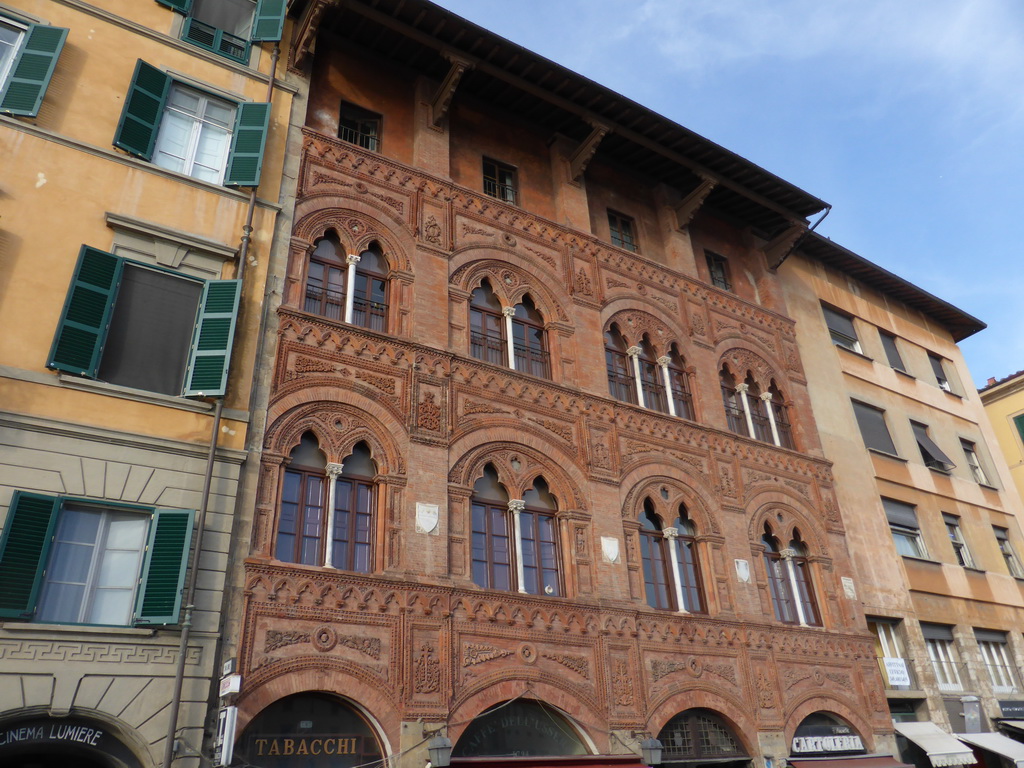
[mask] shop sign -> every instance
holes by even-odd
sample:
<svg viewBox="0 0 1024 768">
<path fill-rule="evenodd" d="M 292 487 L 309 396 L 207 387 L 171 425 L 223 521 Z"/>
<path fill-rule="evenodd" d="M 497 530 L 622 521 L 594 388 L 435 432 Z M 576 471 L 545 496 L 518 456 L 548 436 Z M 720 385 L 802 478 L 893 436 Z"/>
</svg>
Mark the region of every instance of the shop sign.
<svg viewBox="0 0 1024 768">
<path fill-rule="evenodd" d="M 1003 718 L 1012 719 L 1024 719 L 1024 701 L 1017 701 L 1005 700 L 998 702 L 1000 707 Z"/>
<path fill-rule="evenodd" d="M 883 657 L 883 662 L 889 682 L 891 686 L 910 686 L 911 682 L 909 673 L 905 659 L 896 657 Z"/>
<path fill-rule="evenodd" d="M 56 718 L 39 717 L 17 721 L 0 728 L 0 756 L 6 748 L 49 745 L 61 745 L 69 747 L 77 747 L 90 752 L 119 757 L 128 766 L 138 766 L 138 762 L 134 755 L 114 736 L 102 727 L 90 721 L 78 718 Z"/>
<path fill-rule="evenodd" d="M 798 728 L 793 740 L 791 750 L 792 754 L 819 754 L 863 752 L 864 748 L 861 738 L 851 727 L 844 725 L 809 725 Z"/>
<path fill-rule="evenodd" d="M 359 755 L 361 751 L 361 736 L 339 736 L 335 734 L 314 735 L 307 734 L 300 736 L 271 736 L 254 738 L 250 741 L 252 753 L 255 757 L 278 756 L 321 756 Z"/>
</svg>

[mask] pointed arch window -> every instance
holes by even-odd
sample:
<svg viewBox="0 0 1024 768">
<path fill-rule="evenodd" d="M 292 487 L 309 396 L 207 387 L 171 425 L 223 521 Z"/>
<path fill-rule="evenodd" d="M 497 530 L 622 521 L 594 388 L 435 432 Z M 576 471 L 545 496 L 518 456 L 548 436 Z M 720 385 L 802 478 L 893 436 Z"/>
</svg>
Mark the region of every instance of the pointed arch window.
<svg viewBox="0 0 1024 768">
<path fill-rule="evenodd" d="M 668 403 L 663 375 L 653 348 L 648 338 L 644 335 L 639 346 L 638 361 L 639 375 L 643 397 L 643 406 L 664 413 L 669 413 Z"/>
<path fill-rule="evenodd" d="M 605 347 L 606 367 L 609 385 L 609 390 L 612 397 L 623 402 L 637 404 L 637 398 L 634 372 L 628 352 L 628 346 L 617 325 L 612 324 L 605 333 Z"/>
<path fill-rule="evenodd" d="M 760 441 L 774 444 L 773 434 L 771 430 L 765 402 L 762 398 L 760 386 L 749 373 L 745 381 L 747 406 L 753 430 L 751 436 Z"/>
<path fill-rule="evenodd" d="M 507 365 L 508 358 L 506 349 L 505 324 L 500 301 L 493 291 L 489 282 L 485 280 L 472 292 L 470 302 L 470 341 L 472 357 L 497 365 Z"/>
<path fill-rule="evenodd" d="M 673 344 L 667 361 L 668 385 L 671 391 L 671 397 L 674 404 L 675 416 L 690 420 L 695 420 L 695 413 L 692 394 L 690 390 L 688 375 L 685 368 L 685 363 L 675 344 Z"/>
<path fill-rule="evenodd" d="M 359 255 L 344 256 L 344 249 L 335 231 L 330 228 L 318 242 L 308 264 L 304 304 L 304 310 L 324 317 L 381 332 L 387 332 L 388 286 L 388 266 L 378 243 L 374 242 Z M 354 287 L 353 292 L 348 290 L 349 285 Z"/>
<path fill-rule="evenodd" d="M 282 481 L 275 554 L 280 561 L 331 567 L 358 572 L 370 572 L 373 568 L 372 548 L 373 526 L 376 505 L 375 466 L 366 443 L 359 443 L 342 464 L 328 464 L 313 433 L 306 432 L 292 453 Z"/>
<path fill-rule="evenodd" d="M 795 449 L 792 426 L 789 419 L 788 410 L 783 393 L 779 389 L 773 379 L 768 391 L 771 396 L 767 403 L 769 416 L 774 422 L 775 430 L 777 437 L 775 444 L 788 449 Z"/>
<path fill-rule="evenodd" d="M 675 610 L 691 613 L 703 613 L 705 609 L 696 543 L 694 526 L 689 519 L 684 505 L 680 505 L 679 514 L 671 528 L 663 528 L 661 519 L 656 513 L 651 499 L 645 499 L 640 518 L 640 540 L 647 602 L 652 607 L 664 610 Z"/>
<path fill-rule="evenodd" d="M 742 397 L 736 383 L 735 378 L 727 368 L 723 367 L 720 372 L 720 386 L 729 429 L 734 433 L 744 436 L 749 436 L 746 419 L 746 414 L 742 402 Z"/>
<path fill-rule="evenodd" d="M 471 504 L 472 550 L 472 580 L 483 588 L 552 596 L 563 595 L 557 520 L 557 503 L 543 478 L 538 477 L 523 499 L 510 499 L 493 466 L 487 464 L 481 477 L 475 484 Z"/>
<path fill-rule="evenodd" d="M 546 345 L 543 317 L 528 294 L 514 309 L 511 324 L 511 332 L 514 350 L 514 369 L 519 371 L 543 378 L 550 378 L 550 369 L 549 356 Z"/>
<path fill-rule="evenodd" d="M 657 735 L 663 746 L 663 763 L 678 763 L 698 761 L 719 761 L 730 758 L 742 759 L 747 755 L 731 727 L 718 714 L 706 709 L 690 709 L 675 715 Z"/>
<path fill-rule="evenodd" d="M 782 622 L 804 626 L 817 626 L 821 623 L 814 597 L 806 549 L 797 530 L 786 549 L 781 548 L 769 525 L 766 523 L 762 540 L 764 547 L 764 559 L 772 601 L 776 619 Z"/>
</svg>

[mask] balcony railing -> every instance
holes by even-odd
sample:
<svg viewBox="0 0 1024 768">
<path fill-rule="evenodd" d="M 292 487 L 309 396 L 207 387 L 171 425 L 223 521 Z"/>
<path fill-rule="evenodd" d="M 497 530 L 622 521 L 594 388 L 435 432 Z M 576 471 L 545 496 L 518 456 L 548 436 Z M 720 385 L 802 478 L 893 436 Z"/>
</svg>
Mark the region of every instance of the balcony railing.
<svg viewBox="0 0 1024 768">
<path fill-rule="evenodd" d="M 1012 666 L 1002 665 L 986 664 L 990 681 L 994 692 L 998 694 L 1005 694 L 1018 693 L 1020 690 L 1017 680 L 1017 674 Z"/>
<path fill-rule="evenodd" d="M 373 331 L 386 332 L 387 304 L 381 302 L 371 301 L 355 296 L 353 303 L 353 324 Z"/>
<path fill-rule="evenodd" d="M 234 35 L 193 18 L 189 17 L 185 21 L 182 31 L 182 39 L 241 63 L 248 63 L 249 41 L 244 38 Z"/>
<path fill-rule="evenodd" d="M 620 401 L 628 403 L 636 403 L 635 386 L 633 377 L 616 372 L 608 371 L 609 390 L 612 397 Z"/>
<path fill-rule="evenodd" d="M 744 412 L 742 408 L 729 404 L 725 404 L 725 408 L 729 430 L 743 436 L 749 436 Z"/>
<path fill-rule="evenodd" d="M 316 314 L 326 318 L 339 321 L 344 319 L 345 294 L 341 292 L 327 290 L 317 286 L 307 284 L 306 288 L 304 308 L 306 312 Z"/>
<path fill-rule="evenodd" d="M 497 365 L 507 365 L 507 357 L 505 343 L 501 337 L 493 336 L 477 332 L 471 332 L 471 354 L 473 358 Z"/>
<path fill-rule="evenodd" d="M 550 379 L 549 353 L 546 351 L 534 349 L 524 345 L 514 344 L 514 353 L 516 370 L 541 378 Z"/>
<path fill-rule="evenodd" d="M 771 444 L 775 443 L 774 442 L 771 426 L 768 417 L 762 413 L 757 412 L 752 409 L 751 418 L 754 428 L 754 436 L 757 440 Z"/>
<path fill-rule="evenodd" d="M 484 178 L 484 193 L 489 196 L 496 198 L 504 202 L 515 205 L 517 201 L 517 193 L 514 186 L 507 184 L 502 184 L 493 179 Z"/>
<path fill-rule="evenodd" d="M 644 397 L 644 404 L 646 408 L 664 413 L 668 413 L 668 406 L 664 387 L 655 382 L 642 380 L 642 389 Z"/>
<path fill-rule="evenodd" d="M 694 416 L 693 401 L 692 395 L 687 391 L 674 387 L 672 393 L 677 417 L 691 420 L 695 420 Z"/>
<path fill-rule="evenodd" d="M 348 142 L 372 151 L 379 151 L 379 136 L 375 133 L 372 134 L 360 131 L 342 124 L 339 128 L 339 138 L 343 141 Z"/>
<path fill-rule="evenodd" d="M 931 663 L 936 679 L 939 690 L 945 692 L 960 692 L 965 690 L 965 683 L 968 679 L 966 668 L 962 662 L 948 661 L 931 659 Z"/>
</svg>

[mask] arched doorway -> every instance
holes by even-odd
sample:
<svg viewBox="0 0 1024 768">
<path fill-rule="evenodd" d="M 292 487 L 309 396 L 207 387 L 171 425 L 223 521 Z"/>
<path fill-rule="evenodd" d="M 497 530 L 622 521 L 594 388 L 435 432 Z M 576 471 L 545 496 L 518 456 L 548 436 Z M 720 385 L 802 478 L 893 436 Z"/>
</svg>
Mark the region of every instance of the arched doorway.
<svg viewBox="0 0 1024 768">
<path fill-rule="evenodd" d="M 309 692 L 289 696 L 275 702 L 262 711 L 249 723 L 234 750 L 235 758 L 265 768 L 349 768 L 381 760 L 383 755 L 379 739 L 365 717 L 354 707 L 336 697 L 323 693 Z"/>
<path fill-rule="evenodd" d="M 7 721 L 0 726 L 0 764 L 6 768 L 102 768 L 142 768 L 142 764 L 136 756 L 106 724 L 88 718 L 75 716 L 58 718 L 38 716 Z"/>
<path fill-rule="evenodd" d="M 819 711 L 805 717 L 796 729 L 791 746 L 791 758 L 805 757 L 814 758 L 859 755 L 867 754 L 860 735 L 854 727 L 844 719 L 832 713 Z"/>
<path fill-rule="evenodd" d="M 454 747 L 452 757 L 457 758 L 494 757 L 539 757 L 587 755 L 591 752 L 569 719 L 556 709 L 540 701 L 526 700 L 512 700 L 495 706 L 477 716 L 467 727 Z"/>
<path fill-rule="evenodd" d="M 745 768 L 749 763 L 750 758 L 740 739 L 736 736 L 731 726 L 723 717 L 708 709 L 694 708 L 677 714 L 666 723 L 657 736 L 662 745 L 662 765 L 695 768 L 706 765 L 713 765 L 717 768 Z"/>
</svg>

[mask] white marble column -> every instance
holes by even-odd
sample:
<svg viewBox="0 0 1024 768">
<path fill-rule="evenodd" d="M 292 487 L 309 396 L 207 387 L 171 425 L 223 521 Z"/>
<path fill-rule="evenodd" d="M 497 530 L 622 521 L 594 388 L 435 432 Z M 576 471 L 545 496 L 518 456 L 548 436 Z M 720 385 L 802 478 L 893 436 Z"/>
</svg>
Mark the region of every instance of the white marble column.
<svg viewBox="0 0 1024 768">
<path fill-rule="evenodd" d="M 675 527 L 663 528 L 663 534 L 666 540 L 670 555 L 671 569 L 675 593 L 677 601 L 677 610 L 681 613 L 689 613 L 685 608 L 685 604 L 683 592 L 677 543 L 678 531 Z"/>
<path fill-rule="evenodd" d="M 780 556 L 785 563 L 791 589 L 792 597 L 797 614 L 800 626 L 805 627 L 809 626 L 806 620 L 800 596 L 796 574 L 794 559 L 797 554 L 795 550 L 791 548 L 787 548 L 780 551 Z"/>
<path fill-rule="evenodd" d="M 775 416 L 772 406 L 772 402 L 773 396 L 771 392 L 765 392 L 760 396 L 765 408 L 769 422 L 773 440 L 773 444 L 777 446 L 781 446 L 781 442 L 776 423 Z"/>
<path fill-rule="evenodd" d="M 333 536 L 335 521 L 336 497 L 336 483 L 343 470 L 343 463 L 328 463 L 326 467 L 327 489 L 326 541 L 324 563 L 326 567 L 335 567 L 333 561 Z"/>
<path fill-rule="evenodd" d="M 667 399 L 669 414 L 674 417 L 677 416 L 674 400 L 671 382 L 671 376 L 669 370 L 670 357 L 666 356 L 658 357 L 657 363 L 660 366 Z"/>
<path fill-rule="evenodd" d="M 642 350 L 640 346 L 632 346 L 627 349 L 627 354 L 632 362 L 637 398 L 637 403 L 642 407 L 646 407 L 644 394 L 642 386 L 642 381 L 639 356 Z"/>
<path fill-rule="evenodd" d="M 508 367 L 513 370 L 516 370 L 515 359 L 515 354 L 513 336 L 513 318 L 515 311 L 515 307 L 506 307 L 501 310 L 504 317 Z"/>
<path fill-rule="evenodd" d="M 356 254 L 351 254 L 346 257 L 347 269 L 346 286 L 345 309 L 345 322 L 349 324 L 353 324 L 354 304 L 354 299 L 356 276 L 356 266 L 362 258 Z"/>
<path fill-rule="evenodd" d="M 736 391 L 740 393 L 742 405 L 748 430 L 748 436 L 754 439 L 755 433 L 752 416 L 749 403 L 749 394 L 748 396 L 749 386 L 745 383 L 741 383 L 736 386 Z"/>
<path fill-rule="evenodd" d="M 512 513 L 513 533 L 516 563 L 516 589 L 522 593 L 526 593 L 523 559 L 522 534 L 521 527 L 521 513 L 525 508 L 525 501 L 516 499 L 508 501 L 508 509 Z"/>
</svg>

